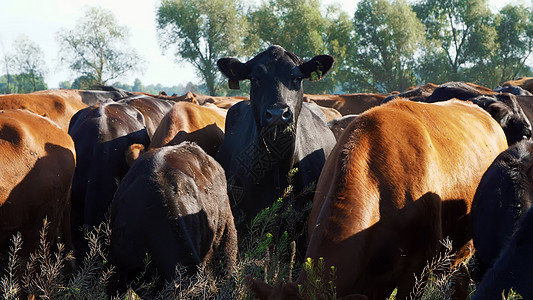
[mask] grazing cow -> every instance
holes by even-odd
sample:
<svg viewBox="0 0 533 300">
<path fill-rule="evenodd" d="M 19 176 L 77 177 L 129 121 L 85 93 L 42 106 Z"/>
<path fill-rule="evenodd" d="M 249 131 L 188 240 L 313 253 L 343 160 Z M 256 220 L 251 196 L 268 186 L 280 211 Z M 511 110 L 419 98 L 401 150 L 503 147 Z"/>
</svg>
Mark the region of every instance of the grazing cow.
<svg viewBox="0 0 533 300">
<path fill-rule="evenodd" d="M 198 265 L 208 265 L 218 271 L 226 270 L 229 275 L 235 265 L 237 252 L 237 237 L 228 197 L 224 171 L 218 162 L 193 143 L 185 142 L 179 145 L 169 146 L 150 150 L 139 157 L 122 181 L 113 199 L 111 213 L 111 236 L 110 255 L 119 275 L 119 287 L 138 277 L 145 267 L 144 262 L 146 255 L 150 256 L 154 268 L 161 277 L 161 282 L 173 280 L 175 273 L 175 267 L 178 263 L 188 268 L 188 274 L 194 274 Z M 154 270 L 150 268 L 148 278 L 152 275 Z"/>
<path fill-rule="evenodd" d="M 187 102 L 176 102 L 172 108 L 162 119 L 152 138 L 149 148 L 156 148 L 171 145 L 176 145 L 184 141 L 196 142 L 205 152 L 214 157 L 224 137 L 224 126 L 225 118 L 214 109 Z"/>
<path fill-rule="evenodd" d="M 439 101 L 445 101 L 454 98 L 461 100 L 468 100 L 477 96 L 482 95 L 492 95 L 497 93 L 490 89 L 485 87 L 468 82 L 448 82 L 438 86 L 429 97 L 427 102 L 433 103 Z"/>
<path fill-rule="evenodd" d="M 533 299 L 533 286 L 532 282 L 533 274 L 533 234 L 533 209 L 529 208 L 518 223 L 516 231 L 506 244 L 496 260 L 493 267 L 487 272 L 476 289 L 476 293 L 472 299 L 474 300 L 497 299 L 508 299 L 501 296 L 508 295 L 511 289 L 522 297 L 513 299 Z M 531 189 L 527 190 L 530 194 Z"/>
<path fill-rule="evenodd" d="M 250 101 L 244 100 L 231 107 L 226 115 L 225 136 L 216 157 L 225 170 L 228 182 L 228 190 L 239 235 L 243 235 L 252 219 L 263 209 L 272 205 L 283 193 L 289 185 L 287 176 L 292 168 L 299 168 L 292 182 L 294 195 L 302 195 L 294 200 L 294 211 L 303 213 L 307 204 L 312 200 L 312 193 L 301 194 L 316 182 L 326 158 L 335 144 L 335 137 L 327 126 L 324 115 L 318 106 L 313 103 L 303 102 L 302 80 L 308 78 L 316 81 L 327 74 L 335 60 L 329 55 L 319 55 L 306 62 L 294 54 L 278 46 L 272 46 L 244 64 L 234 58 L 222 58 L 217 63 L 220 70 L 230 81 L 230 86 L 234 86 L 239 80 L 250 79 Z M 305 220 L 290 220 L 296 222 L 296 232 L 303 228 Z M 303 240 L 298 246 L 302 251 L 306 244 Z"/>
<path fill-rule="evenodd" d="M 129 167 L 126 161 L 125 153 L 132 144 L 142 144 L 145 148 L 150 144 L 143 115 L 136 109 L 126 104 L 110 101 L 83 109 L 73 116 L 70 124 L 69 133 L 74 141 L 78 159 L 72 186 L 72 210 L 71 214 L 72 218 L 73 237 L 77 251 L 77 258 L 85 253 L 87 244 L 80 229 L 86 228 L 90 229 L 104 221 L 114 194 L 120 181 L 126 173 Z"/>
<path fill-rule="evenodd" d="M 173 106 L 174 102 L 162 99 L 152 97 L 144 95 L 138 95 L 124 98 L 119 101 L 135 108 L 143 114 L 145 121 L 147 132 L 150 138 L 152 137 L 156 129 L 159 125 L 162 119 Z"/>
<path fill-rule="evenodd" d="M 500 93 L 508 93 L 519 96 L 520 95 L 528 96 L 532 96 L 533 94 L 526 90 L 518 86 L 506 85 L 507 86 L 499 87 L 495 88 L 494 91 Z"/>
<path fill-rule="evenodd" d="M 46 90 L 25 94 L 14 94 L 0 95 L 0 109 L 26 109 L 41 116 L 46 117 L 53 121 L 67 133 L 70 119 L 75 113 L 88 106 L 81 102 L 81 98 L 77 92 L 66 90 Z"/>
<path fill-rule="evenodd" d="M 406 91 L 399 93 L 395 93 L 385 98 L 382 103 L 385 103 L 393 100 L 397 98 L 406 98 L 413 101 L 426 102 L 429 97 L 438 86 L 432 83 L 428 83 L 424 85 L 415 88 L 413 87 Z"/>
<path fill-rule="evenodd" d="M 344 131 L 353 120 L 360 115 L 354 114 L 352 115 L 347 115 L 343 117 L 336 119 L 334 119 L 328 122 L 328 126 L 333 133 L 337 141 L 340 137 Z"/>
<path fill-rule="evenodd" d="M 531 172 L 533 167 L 533 142 L 525 140 L 510 147 L 498 156 L 484 174 L 481 180 L 472 204 L 472 220 L 473 240 L 476 251 L 476 274 L 475 279 L 479 282 L 484 274 L 493 264 L 502 250 L 508 243 L 510 237 L 515 231 L 522 216 L 533 204 L 532 194 L 533 190 L 533 177 Z"/>
<path fill-rule="evenodd" d="M 386 95 L 379 94 L 359 93 L 354 94 L 324 95 L 320 95 L 304 94 L 304 101 L 311 101 L 323 107 L 330 107 L 335 109 L 343 116 L 351 114 L 359 114 L 368 109 L 381 104 L 381 102 L 385 99 Z"/>
<path fill-rule="evenodd" d="M 70 190 L 76 162 L 74 144 L 69 135 L 48 119 L 28 111 L 19 109 L 0 110 L 0 245 L 1 249 L 7 249 L 11 236 L 17 232 L 21 232 L 23 244 L 19 255 L 26 258 L 39 247 L 40 234 L 43 224 L 43 218 L 47 218 L 49 224 L 46 239 L 49 243 L 54 241 L 59 224 L 63 221 L 63 243 L 71 250 L 72 244 L 70 236 L 69 209 L 69 202 Z"/>
<path fill-rule="evenodd" d="M 533 93 L 533 77 L 521 77 L 515 80 L 510 80 L 502 84 L 503 87 L 510 86 L 516 86 L 521 88 L 531 93 Z"/>
<path fill-rule="evenodd" d="M 364 295 L 370 299 L 386 299 L 397 286 L 397 299 L 404 299 L 409 296 L 415 282 L 414 274 L 419 275 L 429 259 L 438 251 L 441 238 L 448 237 L 453 241 L 453 251 L 463 250 L 471 238 L 468 228 L 470 205 L 480 179 L 484 172 L 499 153 L 508 147 L 501 127 L 482 109 L 470 103 L 456 100 L 431 104 L 398 99 L 366 111 L 350 124 L 326 161 L 316 191 L 308 227 L 310 239 L 306 255 L 315 260 L 323 256 L 327 271 L 331 265 L 336 267 L 335 280 L 337 296 L 342 297 L 354 294 Z M 258 281 L 252 281 L 252 287 L 261 300 L 277 294 L 290 299 L 298 294 L 298 285 L 302 285 L 305 293 L 306 272 L 302 271 L 296 283 L 286 285 L 277 290 Z M 322 282 L 331 280 L 330 275 L 324 274 Z M 457 255 L 457 260 L 464 258 Z"/>
</svg>

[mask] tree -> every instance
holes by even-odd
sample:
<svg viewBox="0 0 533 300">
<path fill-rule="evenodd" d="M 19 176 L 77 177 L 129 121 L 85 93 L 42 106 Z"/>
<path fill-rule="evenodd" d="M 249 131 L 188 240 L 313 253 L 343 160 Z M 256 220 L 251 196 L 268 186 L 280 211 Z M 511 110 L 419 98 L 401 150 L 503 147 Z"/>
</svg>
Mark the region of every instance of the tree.
<svg viewBox="0 0 533 300">
<path fill-rule="evenodd" d="M 497 42 L 498 46 L 494 54 L 491 59 L 492 65 L 492 70 L 498 70 L 495 75 L 497 76 L 495 84 L 500 84 L 508 80 L 514 79 L 520 75 L 527 76 L 531 76 L 531 69 L 526 65 L 526 61 L 530 56 L 533 49 L 533 10 L 522 5 L 506 5 L 496 17 L 495 27 L 497 34 Z"/>
<path fill-rule="evenodd" d="M 2 66 L 6 75 L 2 77 L 6 77 L 2 80 L 1 86 L 1 90 L 4 94 L 8 94 L 12 92 L 12 77 L 11 73 L 12 69 L 12 56 L 4 49 L 3 44 L 1 44 L 2 48 Z"/>
<path fill-rule="evenodd" d="M 246 32 L 247 26 L 246 20 L 242 13 L 242 5 L 239 0 L 213 0 L 209 1 L 197 0 L 162 0 L 161 4 L 157 11 L 157 25 L 159 41 L 163 51 L 172 49 L 177 60 L 184 60 L 190 62 L 194 67 L 207 86 L 210 95 L 216 95 L 216 89 L 217 80 L 220 76 L 216 64 L 217 60 L 225 56 L 238 56 L 242 54 L 242 42 Z"/>
<path fill-rule="evenodd" d="M 419 18 L 426 27 L 426 37 L 431 48 L 427 48 L 421 65 L 420 72 L 423 81 L 433 81 L 434 79 L 431 75 L 435 71 L 435 67 L 439 67 L 440 72 L 444 73 L 448 81 L 476 81 L 468 76 L 466 71 L 469 67 L 483 63 L 493 52 L 496 45 L 494 40 L 496 36 L 494 28 L 491 24 L 493 16 L 490 11 L 486 0 L 474 0 L 470 1 L 458 0 L 422 0 L 414 5 L 413 8 Z M 438 64 L 425 64 L 432 61 Z"/>
<path fill-rule="evenodd" d="M 414 69 L 416 50 L 424 43 L 424 26 L 417 18 L 410 5 L 404 0 L 397 0 L 393 2 L 386 0 L 362 0 L 358 5 L 354 16 L 355 36 L 352 40 L 351 52 L 349 54 L 351 67 L 353 71 L 353 81 L 359 91 L 388 92 L 396 90 L 402 91 L 415 84 L 416 80 Z"/>
<path fill-rule="evenodd" d="M 140 92 L 144 91 L 144 86 L 139 78 L 136 78 L 134 82 L 134 84 L 132 88 L 132 91 L 139 92 Z"/>
<path fill-rule="evenodd" d="M 140 56 L 128 44 L 128 29 L 123 26 L 119 26 L 113 14 L 109 11 L 102 8 L 90 7 L 85 10 L 82 18 L 78 19 L 74 28 L 70 30 L 61 29 L 56 35 L 60 44 L 60 52 L 59 54 L 61 62 L 67 63 L 70 69 L 77 74 L 87 79 L 91 77 L 93 81 L 90 85 L 104 85 L 110 80 L 116 79 L 130 72 L 138 70 L 143 62 Z"/>
<path fill-rule="evenodd" d="M 13 42 L 13 51 L 12 60 L 13 68 L 19 75 L 19 84 L 22 84 L 24 92 L 32 92 L 38 90 L 46 89 L 46 85 L 43 85 L 45 72 L 46 72 L 46 66 L 43 52 L 39 46 L 33 42 L 26 36 L 22 35 Z"/>
<path fill-rule="evenodd" d="M 325 30 L 325 24 L 324 19 L 320 13 L 320 4 L 319 0 L 270 0 L 263 2 L 259 8 L 249 14 L 251 30 L 252 34 L 256 36 L 257 45 L 254 45 L 254 52 L 262 51 L 269 46 L 274 44 L 279 45 L 305 59 L 313 58 L 319 52 L 324 51 L 324 42 L 322 34 Z"/>
<path fill-rule="evenodd" d="M 340 6 L 328 6 L 324 15 L 320 12 L 320 0 L 269 0 L 262 3 L 258 8 L 252 9 L 249 14 L 250 34 L 246 41 L 246 45 L 254 54 L 263 50 L 267 47 L 275 44 L 279 45 L 303 58 L 301 59 L 307 60 L 318 54 L 325 53 L 335 56 L 336 64 L 328 76 L 321 81 L 311 82 L 305 81 L 305 92 L 312 93 L 334 92 L 337 88 L 336 83 L 339 66 L 343 66 L 347 43 L 353 30 L 353 26 L 347 14 L 341 10 Z"/>
</svg>

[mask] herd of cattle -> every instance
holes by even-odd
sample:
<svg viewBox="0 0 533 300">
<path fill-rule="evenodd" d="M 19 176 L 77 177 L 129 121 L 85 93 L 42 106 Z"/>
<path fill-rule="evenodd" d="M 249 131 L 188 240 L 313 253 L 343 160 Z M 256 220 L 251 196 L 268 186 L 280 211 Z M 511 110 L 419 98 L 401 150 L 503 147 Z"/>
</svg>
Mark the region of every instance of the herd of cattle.
<svg viewBox="0 0 533 300">
<path fill-rule="evenodd" d="M 291 221 L 296 230 L 307 232 L 297 242 L 297 251 L 302 257 L 323 258 L 327 266 L 336 266 L 335 282 L 338 299 L 385 299 L 397 287 L 397 299 L 408 299 L 418 276 L 430 259 L 443 250 L 441 241 L 447 237 L 452 241 L 455 264 L 459 264 L 475 252 L 476 269 L 473 276 L 478 284 L 474 299 L 496 299 L 511 288 L 527 299 L 533 299 L 533 156 L 532 128 L 533 116 L 533 77 L 510 81 L 494 90 L 466 82 L 450 82 L 439 85 L 428 84 L 399 93 L 382 94 L 304 95 L 301 81 L 322 79 L 335 63 L 330 55 L 318 55 L 307 62 L 278 46 L 272 46 L 245 63 L 231 57 L 218 60 L 219 70 L 228 78 L 230 87 L 237 87 L 240 80 L 250 80 L 250 97 L 212 97 L 188 93 L 182 96 L 152 95 L 119 91 L 48 90 L 26 94 L 0 95 L 0 248 L 7 249 L 12 235 L 19 230 L 23 240 L 22 257 L 26 257 L 38 247 L 40 232 L 45 216 L 50 224 L 47 239 L 54 242 L 58 235 L 79 260 L 89 251 L 84 233 L 108 219 L 111 227 L 110 260 L 117 268 L 112 287 L 121 292 L 144 268 L 144 259 L 148 253 L 163 280 L 171 280 L 178 262 L 194 271 L 197 265 L 224 266 L 224 272 L 231 273 L 238 260 L 238 242 L 257 213 L 273 204 L 291 184 L 295 196 L 288 205 L 303 217 Z M 299 285 L 305 285 L 307 275 L 303 270 L 296 281 L 273 287 L 257 279 L 247 279 L 252 292 L 259 299 L 299 299 Z M 467 284 L 457 279 L 453 299 L 467 299 Z M 286 175 L 297 167 L 294 177 Z M 326 282 L 334 278 L 322 274 Z"/>
</svg>

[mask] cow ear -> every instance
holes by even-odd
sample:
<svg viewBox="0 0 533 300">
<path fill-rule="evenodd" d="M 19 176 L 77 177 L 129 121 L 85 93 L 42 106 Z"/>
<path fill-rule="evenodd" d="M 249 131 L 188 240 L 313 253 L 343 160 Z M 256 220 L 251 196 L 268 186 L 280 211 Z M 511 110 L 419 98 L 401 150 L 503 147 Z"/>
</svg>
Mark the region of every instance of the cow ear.
<svg viewBox="0 0 533 300">
<path fill-rule="evenodd" d="M 321 79 L 330 71 L 333 66 L 334 62 L 334 58 L 329 55 L 318 55 L 298 67 L 300 71 L 303 78 L 309 78 L 310 81 L 317 81 Z"/>
<path fill-rule="evenodd" d="M 131 144 L 125 153 L 125 158 L 128 165 L 130 167 L 133 165 L 140 155 L 146 152 L 144 145 L 140 144 Z"/>
<path fill-rule="evenodd" d="M 222 58 L 217 61 L 217 65 L 220 71 L 228 78 L 229 88 L 232 89 L 239 89 L 239 81 L 250 78 L 249 72 L 250 74 L 248 67 L 237 59 L 233 58 L 225 57 L 227 58 Z"/>
</svg>

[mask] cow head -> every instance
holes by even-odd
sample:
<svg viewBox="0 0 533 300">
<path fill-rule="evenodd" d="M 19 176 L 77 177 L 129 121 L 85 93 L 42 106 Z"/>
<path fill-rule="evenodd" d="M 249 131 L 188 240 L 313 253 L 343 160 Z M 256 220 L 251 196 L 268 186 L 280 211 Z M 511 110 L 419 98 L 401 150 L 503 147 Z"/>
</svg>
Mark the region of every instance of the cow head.
<svg viewBox="0 0 533 300">
<path fill-rule="evenodd" d="M 271 46 L 265 51 L 259 54 L 244 64 L 235 58 L 223 58 L 218 60 L 217 64 L 219 69 L 230 81 L 230 87 L 238 86 L 238 81 L 248 79 L 250 80 L 250 97 L 252 109 L 258 130 L 262 131 L 266 128 L 278 127 L 290 128 L 296 124 L 303 100 L 302 79 L 319 80 L 330 70 L 334 62 L 333 56 L 325 55 L 319 55 L 306 62 L 294 54 L 278 46 Z"/>
</svg>

